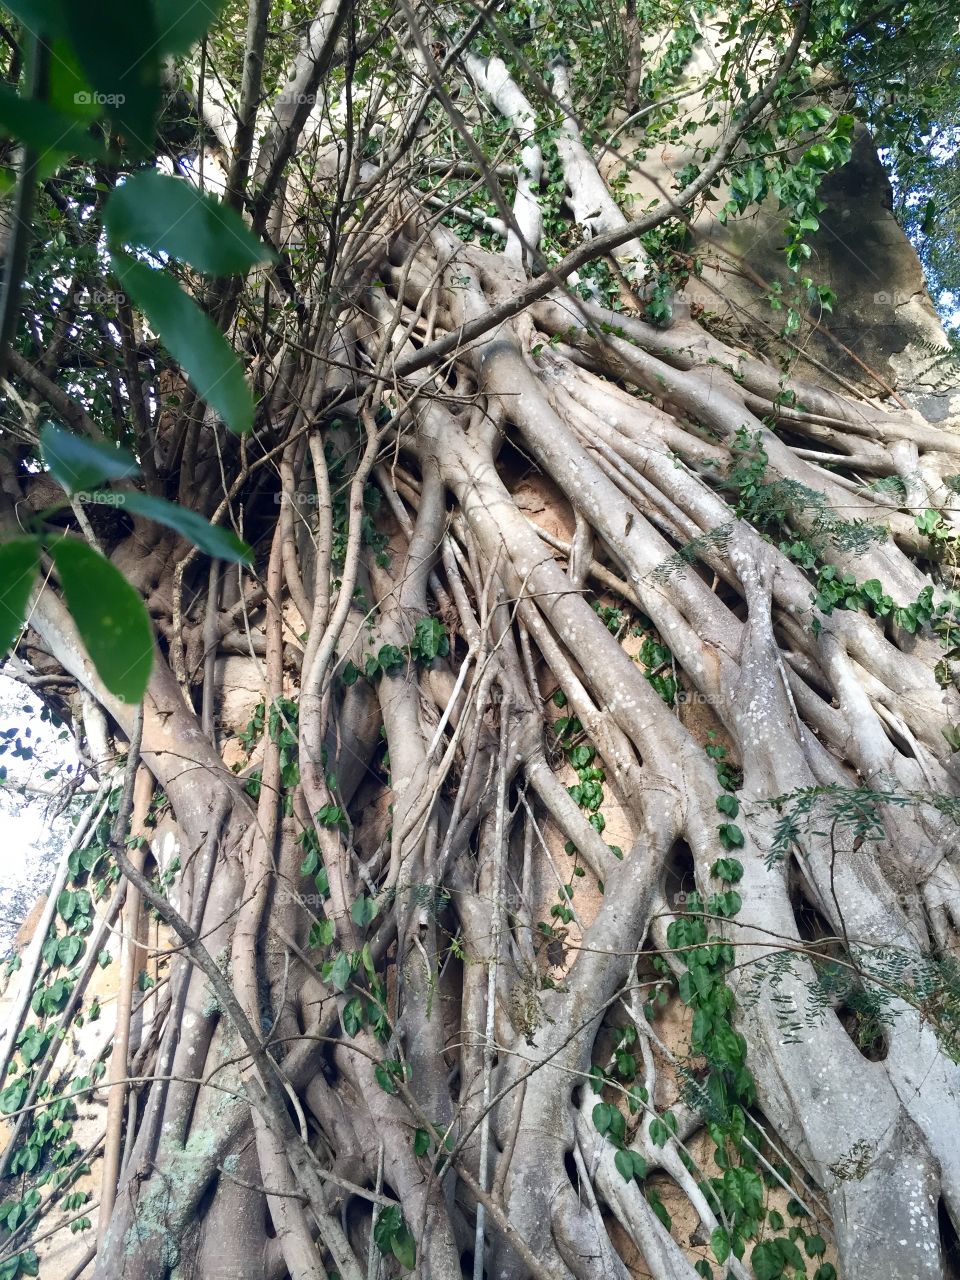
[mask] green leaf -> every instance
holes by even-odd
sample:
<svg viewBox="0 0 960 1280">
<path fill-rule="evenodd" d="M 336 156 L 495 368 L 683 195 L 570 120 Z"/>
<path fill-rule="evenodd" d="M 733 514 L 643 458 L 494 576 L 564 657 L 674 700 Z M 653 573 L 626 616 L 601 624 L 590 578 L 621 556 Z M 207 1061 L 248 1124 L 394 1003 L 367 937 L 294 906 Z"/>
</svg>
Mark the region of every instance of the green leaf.
<svg viewBox="0 0 960 1280">
<path fill-rule="evenodd" d="M 354 1037 L 364 1025 L 364 1003 L 359 997 L 354 997 L 345 1004 L 342 1014 L 342 1021 L 344 1029 L 349 1036 Z"/>
<path fill-rule="evenodd" d="M 751 1255 L 751 1265 L 757 1280 L 780 1280 L 787 1265 L 803 1267 L 802 1257 L 791 1242 L 783 1237 L 762 1242 L 755 1247 Z"/>
<path fill-rule="evenodd" d="M 672 1229 L 672 1218 L 662 1201 L 655 1191 L 650 1190 L 647 1195 L 648 1202 L 652 1210 L 668 1232 Z"/>
<path fill-rule="evenodd" d="M 799 1250 L 793 1240 L 780 1237 L 775 1243 L 781 1258 L 784 1269 L 788 1266 L 802 1272 L 805 1268 L 803 1258 Z"/>
<path fill-rule="evenodd" d="M 392 1095 L 397 1093 L 397 1080 L 403 1077 L 403 1068 L 397 1060 L 386 1060 L 381 1064 L 377 1064 L 374 1069 L 375 1078 L 383 1091 Z"/>
<path fill-rule="evenodd" d="M 356 683 L 360 676 L 360 672 L 353 662 L 348 660 L 345 664 L 341 673 L 341 678 L 344 685 L 349 687 Z"/>
<path fill-rule="evenodd" d="M 381 1211 L 374 1226 L 374 1241 L 380 1252 L 386 1256 L 392 1255 L 408 1270 L 412 1270 L 416 1260 L 416 1249 L 415 1242 L 399 1206 L 391 1205 Z"/>
<path fill-rule="evenodd" d="M 610 1103 L 600 1103 L 593 1107 L 592 1116 L 594 1124 L 600 1134 L 608 1137 L 615 1143 L 622 1143 L 625 1137 L 625 1118 L 621 1111 L 614 1105 Z"/>
<path fill-rule="evenodd" d="M 36 538 L 16 538 L 0 544 L 0 655 L 5 655 L 16 642 L 24 622 L 29 602 L 39 567 L 39 545 Z"/>
<path fill-rule="evenodd" d="M 65 28 L 63 0 L 4 0 L 4 6 L 32 32 L 50 36 L 63 34 Z"/>
<path fill-rule="evenodd" d="M 28 1089 L 28 1082 L 21 1077 L 0 1093 L 0 1113 L 8 1115 L 20 1108 L 26 1096 Z"/>
<path fill-rule="evenodd" d="M 137 491 L 123 493 L 123 505 L 127 510 L 175 530 L 204 552 L 213 557 L 232 563 L 250 564 L 252 559 L 252 549 L 231 530 L 218 525 L 213 525 L 197 512 L 159 497 Z"/>
<path fill-rule="evenodd" d="M 159 35 L 159 47 L 163 52 L 179 54 L 187 52 L 211 27 L 225 6 L 226 0 L 149 0 L 156 15 L 155 21 Z"/>
<path fill-rule="evenodd" d="M 738 914 L 742 906 L 742 898 L 736 890 L 730 889 L 719 895 L 722 906 L 722 914 L 730 918 Z"/>
<path fill-rule="evenodd" d="M 420 1157 L 426 1156 L 429 1151 L 431 1140 L 428 1131 L 423 1129 L 416 1129 L 413 1141 L 413 1146 L 415 1154 Z"/>
<path fill-rule="evenodd" d="M 336 992 L 344 992 L 349 982 L 352 970 L 349 958 L 346 953 L 340 952 L 332 963 L 330 971 L 330 980 Z"/>
<path fill-rule="evenodd" d="M 718 1262 L 722 1265 L 730 1254 L 730 1243 L 727 1231 L 722 1227 L 717 1227 L 712 1233 L 710 1238 L 711 1248 Z"/>
<path fill-rule="evenodd" d="M 602 1091 L 606 1078 L 602 1068 L 594 1064 L 590 1069 L 589 1075 L 591 1090 L 595 1095 L 599 1095 Z"/>
<path fill-rule="evenodd" d="M 392 1252 L 399 1263 L 407 1270 L 412 1271 L 416 1261 L 416 1246 L 414 1238 L 408 1227 L 404 1224 L 400 1231 L 396 1232 L 391 1239 Z"/>
<path fill-rule="evenodd" d="M 80 116 L 69 114 L 46 102 L 24 98 L 7 85 L 0 85 L 0 136 L 16 138 L 39 152 L 53 155 L 74 156 L 90 159 L 105 158 L 108 153 L 104 143 L 90 133 L 90 119 L 88 115 Z"/>
<path fill-rule="evenodd" d="M 176 259 L 214 277 L 241 274 L 272 256 L 250 231 L 236 211 L 204 193 L 185 180 L 164 175 L 152 168 L 134 174 L 112 192 L 104 209 L 103 219 L 111 249 L 136 247 Z"/>
<path fill-rule="evenodd" d="M 57 956 L 60 963 L 68 967 L 72 965 L 78 957 L 83 949 L 83 941 L 75 935 L 66 935 L 58 940 Z"/>
<path fill-rule="evenodd" d="M 312 926 L 308 945 L 311 949 L 315 947 L 331 945 L 334 939 L 335 932 L 332 920 L 325 918 L 314 922 Z"/>
<path fill-rule="evenodd" d="M 123 701 L 139 703 L 146 689 L 153 663 L 154 642 L 151 626 L 141 598 L 113 565 L 88 545 L 72 537 L 64 537 L 53 544 L 50 549 L 60 578 L 67 605 L 97 671 L 108 690 Z"/>
<path fill-rule="evenodd" d="M 384 644 L 377 653 L 377 661 L 381 670 L 389 674 L 393 673 L 403 667 L 405 660 L 403 651 L 393 644 Z"/>
<path fill-rule="evenodd" d="M 144 4 L 132 4 L 127 0 L 98 0 L 95 15 L 84 5 L 68 0 L 63 7 L 65 19 L 65 34 L 93 88 L 101 97 L 101 105 L 136 151 L 147 152 L 150 148 L 160 101 L 160 33 L 153 10 Z"/>
<path fill-rule="evenodd" d="M 136 303 L 169 352 L 185 370 L 199 395 L 221 415 L 231 430 L 243 433 L 253 425 L 254 407 L 252 395 L 239 360 L 220 331 L 170 276 L 115 253 L 112 257 L 113 268 L 123 288 Z"/>
<path fill-rule="evenodd" d="M 52 475 L 68 494 L 99 487 L 106 481 L 126 478 L 140 473 L 140 468 L 133 456 L 126 450 L 107 443 L 93 441 L 48 422 L 40 431 L 40 440 L 43 459 Z"/>
<path fill-rule="evenodd" d="M 663 1120 L 658 1117 L 656 1117 L 651 1120 L 649 1132 L 651 1142 L 657 1147 L 663 1147 L 667 1142 L 671 1135 L 671 1130 Z"/>
<path fill-rule="evenodd" d="M 921 230 L 924 235 L 932 235 L 935 229 L 936 221 L 937 207 L 936 202 L 933 198 L 929 198 L 925 205 L 921 223 Z"/>
<path fill-rule="evenodd" d="M 413 647 L 415 654 L 423 660 L 429 662 L 434 660 L 438 656 L 446 656 L 449 651 L 449 641 L 441 622 L 434 618 L 429 617 L 419 619 L 415 626 L 414 633 Z"/>
<path fill-rule="evenodd" d="M 615 1153 L 614 1160 L 615 1166 L 625 1181 L 630 1182 L 634 1177 L 641 1178 L 646 1176 L 647 1168 L 646 1161 L 639 1154 L 628 1149 L 620 1149 Z"/>
<path fill-rule="evenodd" d="M 737 825 L 730 823 L 725 823 L 718 826 L 718 833 L 721 843 L 725 849 L 729 850 L 735 848 L 741 848 L 744 844 L 744 836 L 741 830 Z"/>
<path fill-rule="evenodd" d="M 391 1251 L 391 1240 L 394 1233 L 400 1229 L 403 1223 L 403 1216 L 400 1207 L 396 1205 L 390 1205 L 389 1207 L 382 1209 L 374 1226 L 374 1241 L 381 1253 L 388 1255 Z"/>
<path fill-rule="evenodd" d="M 351 909 L 351 918 L 358 927 L 366 927 L 377 915 L 379 911 L 379 904 L 375 899 L 371 899 L 361 894 L 354 903 Z"/>
<path fill-rule="evenodd" d="M 716 861 L 711 869 L 711 875 L 729 883 L 738 883 L 743 875 L 743 864 L 736 858 L 721 858 Z"/>
<path fill-rule="evenodd" d="M 739 802 L 735 795 L 727 793 L 721 795 L 716 798 L 716 807 L 718 811 L 732 818 L 738 817 L 739 809 Z"/>
</svg>

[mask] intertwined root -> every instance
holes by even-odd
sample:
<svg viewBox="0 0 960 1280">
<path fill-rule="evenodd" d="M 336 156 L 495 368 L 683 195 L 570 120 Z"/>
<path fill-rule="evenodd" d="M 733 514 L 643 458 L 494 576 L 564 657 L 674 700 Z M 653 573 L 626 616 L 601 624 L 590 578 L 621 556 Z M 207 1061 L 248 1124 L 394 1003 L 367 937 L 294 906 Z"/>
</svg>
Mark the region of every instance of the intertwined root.
<svg viewBox="0 0 960 1280">
<path fill-rule="evenodd" d="M 281 818 L 279 753 L 266 742 L 256 825 L 228 776 L 216 783 L 231 799 L 210 894 L 194 875 L 195 909 L 210 951 L 224 955 L 250 1015 L 259 1014 L 326 1177 L 328 1207 L 341 1203 L 347 1236 L 296 1201 L 282 1151 L 240 1093 L 243 1051 L 200 976 L 183 964 L 176 1000 L 186 1000 L 171 1075 L 215 1078 L 226 1093 L 188 1083 L 154 1085 L 130 1167 L 157 1171 L 121 1193 L 99 1273 L 112 1276 L 136 1235 L 135 1274 L 160 1277 L 199 1212 L 203 1274 L 213 1274 L 228 1221 L 246 1223 L 231 1265 L 313 1274 L 316 1233 L 326 1251 L 363 1258 L 373 1205 L 385 1189 L 403 1205 L 424 1275 L 455 1275 L 472 1249 L 477 1196 L 482 1194 L 491 1273 L 514 1276 L 541 1275 L 625 1275 L 628 1240 L 655 1277 L 691 1276 L 700 1251 L 672 1238 L 595 1124 L 588 1079 L 613 1011 L 625 1008 L 639 1033 L 651 1104 L 629 1119 L 623 1145 L 662 1169 L 710 1238 L 724 1217 L 688 1152 L 706 1115 L 686 1094 L 674 1101 L 685 1127 L 658 1146 L 650 1126 L 680 1086 L 687 1044 L 664 1045 L 637 993 L 636 952 L 658 943 L 679 975 L 686 960 L 665 941 L 664 886 L 674 849 L 685 844 L 704 901 L 716 886 L 718 784 L 701 723 L 678 716 L 587 598 L 624 609 L 657 631 L 682 690 L 701 699 L 739 771 L 740 909 L 714 928 L 734 945 L 735 1018 L 771 1146 L 757 1148 L 766 1165 L 790 1152 L 796 1194 L 811 1197 L 846 1278 L 941 1276 L 936 1200 L 958 1213 L 956 1151 L 950 1140 L 958 1071 L 913 1003 L 898 994 L 882 1061 L 867 1061 L 831 1009 L 808 1016 L 818 969 L 795 912 L 798 892 L 841 943 L 843 962 L 863 968 L 881 945 L 922 960 L 956 939 L 956 869 L 948 822 L 924 802 L 879 805 L 887 837 L 867 845 L 810 824 L 788 859 L 766 865 L 777 836 L 769 799 L 812 787 L 953 796 L 955 770 L 942 733 L 956 698 L 934 680 L 929 643 L 858 612 L 812 613 L 810 581 L 793 560 L 734 511 L 728 477 L 745 437 L 765 459 L 761 483 L 801 485 L 841 522 L 848 497 L 896 536 L 832 558 L 903 605 L 927 583 L 911 528 L 844 467 L 844 447 L 855 450 L 858 478 L 909 442 L 929 474 L 949 467 L 955 444 L 918 421 L 799 386 L 791 411 L 774 404 L 784 389 L 766 366 L 722 347 L 687 321 L 666 335 L 637 320 L 552 300 L 462 354 L 453 375 L 422 379 L 381 423 L 361 406 L 364 440 L 347 438 L 350 512 L 338 595 L 328 602 L 321 587 L 331 553 L 324 452 L 290 447 L 282 483 L 321 495 L 308 559 L 303 531 L 278 523 L 270 569 L 272 600 L 293 592 L 319 621 L 300 664 L 299 709 L 300 789 Z M 457 326 L 480 308 L 495 261 L 436 235 L 377 305 L 415 340 L 432 295 L 431 326 Z M 543 698 L 558 688 L 596 753 L 632 839 L 620 862 L 566 788 Z M 368 938 L 390 1026 L 384 1042 L 345 1023 L 345 1000 L 317 976 L 310 921 L 323 913 L 334 923 L 337 948 L 358 951 Z M 568 900 L 573 930 L 543 923 L 534 888 L 558 872 L 543 825 L 574 846 L 586 875 Z M 341 805 L 348 825 L 316 828 L 330 894 L 321 913 L 304 891 L 295 832 L 327 803 Z M 184 841 L 200 839 L 195 787 L 148 716 L 145 755 L 185 814 Z M 527 516 L 511 494 L 520 455 L 552 486 L 567 541 Z M 386 499 L 387 555 L 361 537 L 364 486 L 374 477 Z M 442 617 L 450 656 L 401 659 L 421 619 Z M 402 655 L 373 680 L 344 684 L 339 674 L 389 645 Z M 268 686 L 279 697 L 283 641 L 277 609 L 266 618 Z M 449 1133 L 454 1162 L 441 1177 L 411 1134 Z M 829 474 L 803 455 L 829 425 L 836 466 Z M 405 1061 L 403 1088 L 383 1088 L 383 1059 Z M 374 338 L 361 337 L 349 347 L 359 381 Z M 388 825 L 363 818 L 381 795 L 393 801 Z M 791 958 L 774 979 L 754 980 L 777 953 Z M 382 722 L 390 773 L 373 767 Z M 793 507 L 782 518 L 801 537 L 810 522 Z M 373 926 L 354 904 L 381 894 Z M 903 902 L 902 883 L 916 884 L 924 906 Z"/>
</svg>

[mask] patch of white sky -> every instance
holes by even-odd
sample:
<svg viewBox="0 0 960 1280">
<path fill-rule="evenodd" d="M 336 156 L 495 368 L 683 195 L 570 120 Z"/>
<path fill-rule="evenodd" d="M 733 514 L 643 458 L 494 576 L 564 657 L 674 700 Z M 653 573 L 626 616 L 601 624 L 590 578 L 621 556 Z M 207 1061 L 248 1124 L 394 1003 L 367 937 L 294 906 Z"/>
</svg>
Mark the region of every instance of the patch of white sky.
<svg viewBox="0 0 960 1280">
<path fill-rule="evenodd" d="M 10 676 L 0 673 L 0 769 L 6 770 L 0 789 L 0 956 L 7 949 L 23 917 L 49 881 L 53 864 L 73 821 L 60 808 L 65 785 L 76 776 L 79 762 L 73 737 L 68 730 L 41 718 L 41 703 L 30 689 Z M 80 785 L 86 790 L 92 784 L 88 778 Z"/>
</svg>

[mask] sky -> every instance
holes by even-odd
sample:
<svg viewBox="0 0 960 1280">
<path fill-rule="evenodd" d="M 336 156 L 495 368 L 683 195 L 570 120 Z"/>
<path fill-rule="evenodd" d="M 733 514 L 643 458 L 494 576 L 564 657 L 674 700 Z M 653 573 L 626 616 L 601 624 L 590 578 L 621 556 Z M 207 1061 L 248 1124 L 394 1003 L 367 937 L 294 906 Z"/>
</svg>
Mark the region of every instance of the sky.
<svg viewBox="0 0 960 1280">
<path fill-rule="evenodd" d="M 29 760 L 14 756 L 12 744 L 0 757 L 0 765 L 7 769 L 7 779 L 0 788 L 0 958 L 5 955 L 20 922 L 48 882 L 56 856 L 71 825 L 69 819 L 55 814 L 55 793 L 78 764 L 71 737 L 61 738 L 62 731 L 40 721 L 40 704 L 23 685 L 0 672 L 0 736 L 16 729 L 21 745 L 34 753 Z M 60 772 L 55 778 L 45 778 L 45 773 L 58 765 Z M 8 739 L 0 737 L 0 746 Z"/>
</svg>

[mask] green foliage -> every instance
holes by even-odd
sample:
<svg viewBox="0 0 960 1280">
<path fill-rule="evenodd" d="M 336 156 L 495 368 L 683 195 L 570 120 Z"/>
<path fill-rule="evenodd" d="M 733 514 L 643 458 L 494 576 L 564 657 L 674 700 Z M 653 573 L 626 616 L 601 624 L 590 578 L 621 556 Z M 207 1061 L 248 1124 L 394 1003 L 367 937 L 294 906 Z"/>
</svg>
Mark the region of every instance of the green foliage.
<svg viewBox="0 0 960 1280">
<path fill-rule="evenodd" d="M 140 467 L 128 451 L 111 443 L 92 441 L 51 424 L 47 424 L 41 429 L 40 440 L 43 460 L 51 474 L 69 495 L 98 488 L 105 482 L 126 479 L 140 473 Z"/>
<path fill-rule="evenodd" d="M 99 674 L 109 691 L 124 701 L 139 702 L 146 688 L 153 662 L 153 634 L 140 597 L 116 568 L 99 552 L 77 539 L 65 537 L 53 543 L 50 549 L 68 607 Z"/>
<path fill-rule="evenodd" d="M 0 544 L 0 653 L 6 653 L 15 644 L 24 623 L 29 602 L 39 569 L 39 544 L 35 538 L 18 538 Z"/>
<path fill-rule="evenodd" d="M 711 916 L 734 918 L 743 906 L 738 892 L 728 887 L 705 902 L 697 891 L 686 895 L 685 909 L 668 926 L 667 941 L 684 970 L 677 985 L 680 998 L 692 1013 L 690 1052 L 694 1065 L 681 1064 L 680 1077 L 687 1103 L 702 1112 L 715 1145 L 714 1159 L 721 1173 L 700 1183 L 722 1223 L 711 1235 L 711 1250 L 721 1268 L 732 1256 L 742 1260 L 749 1241 L 756 1241 L 751 1258 L 756 1275 L 780 1276 L 798 1257 L 803 1267 L 796 1240 L 809 1241 L 808 1256 L 815 1256 L 823 1240 L 798 1228 L 785 1235 L 762 1239 L 766 1225 L 764 1183 L 756 1153 L 763 1144 L 763 1136 L 751 1125 L 750 1112 L 756 1101 L 755 1086 L 747 1064 L 746 1041 L 733 1025 L 734 998 L 725 976 L 735 960 L 733 947 L 721 934 L 710 932 Z M 724 856 L 713 863 L 711 874 L 727 886 L 741 881 L 744 869 L 739 860 Z M 651 1122 L 650 1139 L 659 1146 L 668 1141 L 676 1126 L 669 1111 Z M 718 811 L 735 817 L 740 802 L 728 791 L 718 796 Z M 726 749 L 712 740 L 707 749 L 720 768 L 726 767 Z M 775 1232 L 784 1228 L 771 1214 L 768 1226 Z M 704 1276 L 714 1274 L 708 1262 L 697 1271 Z M 718 842 L 725 843 L 724 828 L 731 824 L 718 826 Z M 780 1269 L 764 1271 L 776 1262 Z"/>
<path fill-rule="evenodd" d="M 165 499 L 136 490 L 123 493 L 123 507 L 127 511 L 175 530 L 200 550 L 211 556 L 229 563 L 251 564 L 253 550 L 231 530 L 211 523 L 189 508 L 170 502 Z"/>
<path fill-rule="evenodd" d="M 262 700 L 255 708 L 251 719 L 238 736 L 238 740 L 246 753 L 250 754 L 262 736 L 264 730 L 266 707 Z"/>
<path fill-rule="evenodd" d="M 183 180 L 163 175 L 151 168 L 132 175 L 112 192 L 104 207 L 103 220 L 110 247 L 117 252 L 136 249 L 179 261 L 211 276 L 225 276 L 244 273 L 272 256 L 252 234 L 235 211 Z"/>
<path fill-rule="evenodd" d="M 33 1249 L 27 1249 L 10 1258 L 0 1262 L 0 1280 L 18 1280 L 18 1277 L 34 1277 L 39 1275 L 39 1257 Z"/>
<path fill-rule="evenodd" d="M 791 1268 L 790 1275 L 796 1274 L 795 1268 L 805 1275 L 804 1258 L 794 1243 L 786 1237 L 782 1237 L 762 1242 L 755 1247 L 751 1255 L 751 1264 L 756 1280 L 780 1280 L 788 1275 L 787 1267 Z"/>
<path fill-rule="evenodd" d="M 410 645 L 410 654 L 415 662 L 431 663 L 436 657 L 446 657 L 449 653 L 449 640 L 441 623 L 436 618 L 428 617 L 417 620 L 414 630 L 414 637 Z"/>
<path fill-rule="evenodd" d="M 413 1271 L 416 1261 L 416 1243 L 399 1206 L 394 1205 L 381 1210 L 374 1225 L 374 1242 L 383 1255 L 395 1257 L 405 1270 Z"/>
<path fill-rule="evenodd" d="M 668 706 L 674 707 L 678 686 L 678 682 L 672 670 L 673 656 L 668 648 L 648 635 L 643 641 L 639 654 L 639 659 L 646 669 L 646 679 Z"/>
<path fill-rule="evenodd" d="M 223 6 L 216 0 L 191 5 L 175 0 L 132 7 L 115 0 L 100 0 L 93 11 L 57 0 L 33 3 L 19 0 L 10 7 L 24 26 L 28 71 L 22 93 L 5 84 L 0 99 L 0 131 L 27 144 L 17 195 L 23 210 L 30 210 L 38 178 L 49 176 L 72 155 L 121 161 L 109 148 L 120 145 L 128 156 L 150 153 L 161 99 L 160 72 L 165 60 L 198 39 Z M 216 326 L 175 280 L 128 254 L 144 249 L 213 274 L 243 273 L 268 255 L 235 211 L 181 182 L 150 169 L 136 173 L 114 191 L 103 212 L 114 268 L 122 285 L 211 404 L 235 430 L 253 425 L 253 400 L 238 359 Z M 112 693 L 130 702 L 142 698 L 152 659 L 152 635 L 143 606 L 108 562 L 94 550 L 65 539 L 50 546 L 71 612 L 101 678 Z M 130 453 L 47 426 L 41 434 L 44 461 L 69 495 L 134 475 L 138 469 Z M 124 502 L 131 512 L 170 526 L 210 554 L 230 560 L 249 560 L 249 549 L 231 533 L 210 527 L 199 515 L 129 487 Z M 0 642 L 5 653 L 21 628 L 39 546 L 22 540 L 0 560 Z M 4 347 L 14 327 L 30 231 L 28 215 L 16 219 L 9 254 L 2 331 Z M 44 251 L 67 247 L 62 233 Z M 73 272 L 61 262 L 58 275 L 69 278 Z"/>
<path fill-rule="evenodd" d="M 614 1159 L 615 1166 L 625 1181 L 629 1182 L 634 1179 L 643 1180 L 647 1173 L 647 1163 L 636 1151 L 621 1149 L 616 1152 Z"/>
<path fill-rule="evenodd" d="M 31 994 L 32 1020 L 27 1022 L 18 1034 L 6 1084 L 0 1095 L 0 1112 L 9 1116 L 31 1101 L 41 1104 L 26 1117 L 8 1166 L 20 1193 L 0 1205 L 0 1226 L 7 1231 L 27 1229 L 38 1207 L 40 1187 L 62 1190 L 88 1169 L 72 1136 L 76 1113 L 75 1097 L 103 1075 L 106 1065 L 97 1060 L 90 1075 L 72 1079 L 62 1076 L 41 1084 L 38 1076 L 61 1041 L 58 1020 L 75 991 L 80 969 L 74 967 L 84 954 L 94 922 L 95 901 L 113 890 L 116 874 L 109 855 L 110 828 L 119 802 L 119 789 L 109 797 L 107 807 L 84 845 L 70 852 L 67 884 L 56 899 L 56 915 L 41 948 L 43 967 Z M 99 1004 L 95 997 L 88 1002 L 85 1014 L 77 1012 L 74 1026 L 99 1017 Z M 77 1209 L 89 1199 L 88 1192 L 64 1196 L 64 1207 Z M 37 1274 L 33 1270 L 13 1270 L 9 1274 Z M 16 1256 L 29 1258 L 29 1251 Z"/>
<path fill-rule="evenodd" d="M 86 646 L 108 690 L 126 701 L 140 701 L 152 666 L 153 644 L 151 626 L 139 597 L 100 552 L 75 539 L 43 534 L 43 518 L 36 521 L 39 536 L 15 539 L 0 546 L 0 651 L 5 651 L 16 641 L 38 571 L 40 546 L 45 545 L 54 559 L 67 603 Z M 69 496 L 88 489 L 97 492 L 105 481 L 127 478 L 140 470 L 127 451 L 85 439 L 48 423 L 40 432 L 43 460 Z M 213 526 L 196 513 L 157 497 L 133 490 L 117 497 L 130 511 L 171 527 L 208 553 L 231 561 L 249 561 L 250 549 L 230 531 Z"/>
<path fill-rule="evenodd" d="M 944 1052 L 955 1061 L 960 1061 L 960 967 L 952 957 L 859 942 L 854 952 L 838 964 L 813 957 L 817 980 L 808 992 L 806 1018 L 812 1025 L 842 1001 L 856 1020 L 858 1040 L 865 1049 L 880 1037 L 904 1004 L 913 1007 L 933 1029 Z M 771 867 L 781 862 L 795 847 L 802 849 L 807 834 L 815 830 L 828 836 L 838 855 L 886 840 L 884 809 L 888 807 L 933 811 L 960 825 L 960 807 L 955 798 L 936 793 L 887 791 L 867 787 L 849 788 L 832 785 L 802 789 L 764 802 L 779 813 L 766 860 Z M 793 963 L 790 954 L 758 961 L 742 999 L 746 1007 L 756 999 L 763 981 L 777 985 Z M 784 1025 L 787 1033 L 798 1029 L 795 1021 Z"/>
<path fill-rule="evenodd" d="M 722 482 L 723 487 L 734 494 L 736 515 L 750 522 L 761 534 L 770 537 L 780 534 L 779 549 L 806 570 L 814 569 L 829 553 L 831 548 L 856 555 L 863 554 L 871 544 L 884 541 L 889 536 L 885 527 L 858 520 L 848 521 L 838 518 L 827 505 L 823 494 L 791 479 L 766 480 L 769 458 L 762 444 L 762 433 L 739 428 L 731 444 L 731 465 Z"/>
<path fill-rule="evenodd" d="M 379 904 L 376 899 L 371 899 L 361 894 L 354 903 L 351 909 L 351 918 L 358 927 L 364 928 L 375 919 L 379 911 Z"/>
<path fill-rule="evenodd" d="M 450 652 L 449 639 L 440 620 L 430 617 L 418 619 L 415 625 L 413 638 L 409 645 L 401 647 L 389 643 L 382 645 L 376 653 L 371 652 L 366 655 L 363 674 L 368 680 L 374 680 L 381 675 L 395 676 L 401 673 L 410 663 L 428 665 L 439 657 L 447 657 Z M 342 675 L 343 682 L 348 685 L 354 684 L 361 674 L 351 661 L 345 665 Z"/>
</svg>

